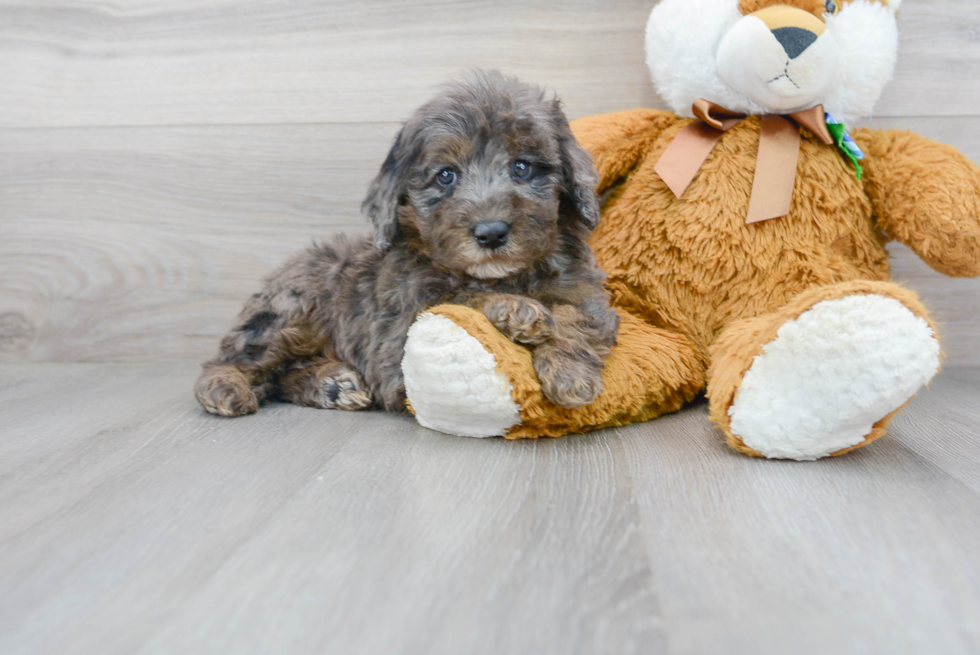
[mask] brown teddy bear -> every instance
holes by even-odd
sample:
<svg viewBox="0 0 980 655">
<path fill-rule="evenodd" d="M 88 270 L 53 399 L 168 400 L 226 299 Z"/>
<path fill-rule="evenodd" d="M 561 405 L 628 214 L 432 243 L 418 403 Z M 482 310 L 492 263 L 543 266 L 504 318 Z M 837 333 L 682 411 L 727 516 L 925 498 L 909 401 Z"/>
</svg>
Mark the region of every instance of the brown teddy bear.
<svg viewBox="0 0 980 655">
<path fill-rule="evenodd" d="M 907 132 L 860 129 L 848 136 L 843 123 L 868 115 L 892 73 L 897 51 L 896 0 L 664 0 L 652 11 L 647 29 L 648 64 L 657 90 L 675 111 L 641 109 L 581 119 L 572 124 L 575 134 L 593 156 L 601 178 L 597 192 L 607 195 L 602 219 L 591 241 L 622 319 L 618 344 L 606 362 L 603 394 L 590 406 L 568 410 L 543 399 L 527 350 L 505 339 L 479 313 L 460 306 L 440 306 L 419 317 L 410 332 L 403 366 L 409 401 L 421 424 L 453 434 L 515 438 L 559 435 L 642 420 L 679 408 L 706 387 L 711 417 L 733 448 L 753 456 L 806 459 L 845 453 L 881 436 L 889 420 L 939 369 L 940 351 L 934 324 L 914 293 L 890 281 L 885 243 L 898 238 L 936 270 L 955 277 L 980 275 L 980 169 L 954 149 Z"/>
</svg>

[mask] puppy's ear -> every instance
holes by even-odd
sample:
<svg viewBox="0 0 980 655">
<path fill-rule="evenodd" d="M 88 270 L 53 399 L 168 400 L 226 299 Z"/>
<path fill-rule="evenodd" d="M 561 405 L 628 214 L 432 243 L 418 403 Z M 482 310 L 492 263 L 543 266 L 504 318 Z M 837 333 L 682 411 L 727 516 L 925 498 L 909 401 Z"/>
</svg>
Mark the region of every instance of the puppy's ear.
<svg viewBox="0 0 980 655">
<path fill-rule="evenodd" d="M 383 252 L 391 248 L 398 234 L 397 212 L 399 205 L 407 190 L 407 182 L 409 170 L 414 159 L 417 148 L 413 147 L 411 135 L 414 131 L 406 124 L 398 134 L 378 174 L 371 184 L 367 195 L 360 208 L 372 225 L 374 245 L 379 250 Z"/>
<path fill-rule="evenodd" d="M 597 227 L 600 217 L 599 205 L 594 192 L 600 178 L 590 155 L 579 143 L 571 131 L 567 120 L 561 109 L 561 102 L 555 99 L 553 120 L 557 131 L 562 163 L 563 183 L 562 198 L 563 204 L 567 204 L 579 220 L 592 231 Z"/>
</svg>

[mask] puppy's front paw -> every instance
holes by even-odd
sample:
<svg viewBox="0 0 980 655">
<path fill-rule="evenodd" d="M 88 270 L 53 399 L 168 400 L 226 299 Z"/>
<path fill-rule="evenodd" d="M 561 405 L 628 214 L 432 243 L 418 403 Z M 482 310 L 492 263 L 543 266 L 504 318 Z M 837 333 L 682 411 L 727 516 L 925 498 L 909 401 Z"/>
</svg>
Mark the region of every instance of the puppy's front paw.
<svg viewBox="0 0 980 655">
<path fill-rule="evenodd" d="M 594 402 L 603 390 L 602 375 L 603 364 L 600 358 L 594 353 L 585 348 L 563 349 L 556 347 L 543 346 L 536 349 L 534 356 L 534 365 L 543 393 L 549 401 L 566 408 L 574 408 Z"/>
<path fill-rule="evenodd" d="M 514 342 L 527 345 L 538 345 L 543 343 L 553 335 L 556 324 L 551 312 L 541 303 L 535 300 L 519 296 L 508 296 L 491 301 L 483 308 L 483 312 L 494 326 Z"/>
<path fill-rule="evenodd" d="M 195 396 L 204 409 L 213 414 L 229 417 L 239 416 L 256 412 L 259 406 L 258 398 L 251 388 L 245 375 L 233 366 L 207 366 L 195 384 Z"/>
</svg>

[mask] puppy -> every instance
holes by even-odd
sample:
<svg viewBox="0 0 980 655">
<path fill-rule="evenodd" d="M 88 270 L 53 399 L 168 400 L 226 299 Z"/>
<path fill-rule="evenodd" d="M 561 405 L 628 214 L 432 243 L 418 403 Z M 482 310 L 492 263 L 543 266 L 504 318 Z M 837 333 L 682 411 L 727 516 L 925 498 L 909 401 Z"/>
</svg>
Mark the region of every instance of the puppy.
<svg viewBox="0 0 980 655">
<path fill-rule="evenodd" d="M 233 329 L 222 339 L 218 356 L 205 364 L 195 387 L 196 398 L 207 411 L 229 417 L 255 412 L 264 401 L 277 398 L 317 408 L 405 410 L 405 389 L 400 365 L 408 330 L 419 311 L 441 303 L 465 304 L 481 311 L 509 339 L 533 348 L 533 362 L 545 396 L 563 408 L 591 403 L 602 390 L 603 359 L 615 341 L 619 316 L 610 308 L 601 273 L 585 240 L 600 218 L 594 188 L 598 177 L 587 152 L 575 141 L 557 100 L 546 100 L 542 91 L 496 72 L 476 72 L 446 86 L 443 93 L 419 109 L 402 127 L 361 208 L 373 224 L 373 239 L 340 235 L 293 258 L 269 278 L 263 291 L 248 300 Z"/>
</svg>

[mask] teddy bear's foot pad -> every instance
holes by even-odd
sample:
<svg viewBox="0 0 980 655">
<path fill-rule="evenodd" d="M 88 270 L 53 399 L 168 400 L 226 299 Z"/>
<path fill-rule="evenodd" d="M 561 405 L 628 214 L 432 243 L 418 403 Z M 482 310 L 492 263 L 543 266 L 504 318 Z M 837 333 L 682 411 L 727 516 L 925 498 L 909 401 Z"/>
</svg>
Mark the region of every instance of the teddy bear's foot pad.
<svg viewBox="0 0 980 655">
<path fill-rule="evenodd" d="M 861 443 L 872 430 L 874 424 L 905 404 L 939 369 L 940 346 L 929 324 L 895 299 L 879 295 L 854 295 L 820 302 L 779 328 L 776 338 L 766 344 L 744 376 L 729 412 L 731 431 L 747 445 L 767 457 L 809 460 L 829 455 Z"/>
<path fill-rule="evenodd" d="M 429 313 L 418 317 L 409 330 L 402 367 L 407 397 L 419 423 L 426 427 L 455 435 L 475 437 L 503 436 L 509 429 L 520 422 L 520 407 L 512 400 L 510 385 L 505 376 L 496 370 L 496 359 L 479 341 L 447 317 Z"/>
</svg>

